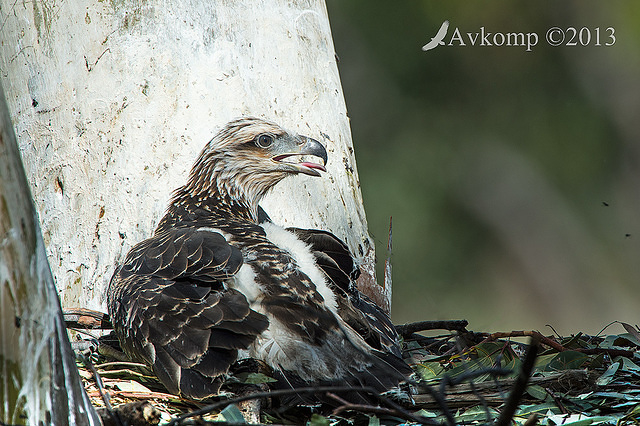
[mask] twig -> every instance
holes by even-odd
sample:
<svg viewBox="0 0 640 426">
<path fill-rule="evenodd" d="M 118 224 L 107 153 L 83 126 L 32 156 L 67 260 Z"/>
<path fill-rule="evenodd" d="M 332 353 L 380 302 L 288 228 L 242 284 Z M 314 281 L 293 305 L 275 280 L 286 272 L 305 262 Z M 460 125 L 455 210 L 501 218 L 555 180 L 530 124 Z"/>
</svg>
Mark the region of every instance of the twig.
<svg viewBox="0 0 640 426">
<path fill-rule="evenodd" d="M 599 337 L 605 330 L 617 322 L 618 321 L 612 321 L 604 327 L 597 333 L 595 337 Z"/>
<path fill-rule="evenodd" d="M 149 370 L 149 367 L 145 364 L 140 363 L 132 362 L 114 361 L 116 362 L 107 362 L 99 364 L 95 367 L 102 369 L 106 367 L 141 367 L 146 369 Z"/>
<path fill-rule="evenodd" d="M 304 387 L 293 389 L 283 389 L 264 392 L 258 392 L 228 399 L 223 401 L 219 401 L 188 413 L 179 416 L 171 420 L 167 426 L 174 426 L 179 424 L 184 420 L 191 417 L 200 416 L 236 403 L 253 399 L 284 396 L 289 395 L 314 394 L 332 392 L 357 392 L 370 394 L 374 396 L 381 402 L 393 408 L 407 420 L 423 424 L 439 424 L 428 418 L 413 414 L 378 393 L 374 388 L 368 387 L 338 386 L 320 386 L 316 387 Z"/>
<path fill-rule="evenodd" d="M 429 349 L 434 346 L 439 345 L 441 346 L 449 341 L 455 335 L 449 335 L 445 337 L 429 337 L 423 336 L 419 334 L 414 333 L 408 336 L 405 336 L 404 341 L 406 342 L 413 341 L 417 342 L 420 346 L 413 348 L 408 348 L 404 350 L 409 351 Z"/>
<path fill-rule="evenodd" d="M 87 59 L 86 54 L 84 57 L 85 61 L 85 65 L 88 72 L 91 72 L 95 67 L 102 57 L 108 52 L 110 52 L 110 48 L 107 48 L 99 55 L 93 64 L 89 64 L 89 60 Z"/>
<path fill-rule="evenodd" d="M 100 370 L 98 371 L 101 375 L 106 376 L 120 376 L 124 374 L 127 374 L 134 377 L 143 378 L 154 378 L 155 376 L 138 372 L 133 370 L 127 369 L 115 369 L 113 370 Z"/>
<path fill-rule="evenodd" d="M 444 320 L 442 321 L 422 321 L 395 326 L 397 333 L 403 336 L 408 336 L 419 331 L 432 330 L 446 330 L 465 331 L 469 321 L 463 320 Z"/>
<path fill-rule="evenodd" d="M 497 332 L 486 335 L 485 339 L 481 343 L 492 341 L 502 338 L 525 337 L 529 337 L 537 339 L 541 343 L 554 349 L 560 352 L 568 350 L 566 348 L 556 341 L 550 338 L 543 335 L 537 331 L 512 331 L 510 332 Z"/>
<path fill-rule="evenodd" d="M 550 328 L 557 337 L 560 338 L 562 337 L 555 329 L 551 324 L 546 324 L 546 326 Z"/>
<path fill-rule="evenodd" d="M 327 396 L 333 399 L 342 404 L 342 405 L 333 410 L 332 415 L 337 416 L 344 411 L 350 410 L 362 412 L 367 412 L 379 414 L 396 415 L 394 416 L 400 417 L 396 411 L 392 409 L 362 404 L 353 404 L 346 400 L 331 392 L 327 392 Z"/>
<path fill-rule="evenodd" d="M 518 407 L 520 401 L 527 387 L 528 382 L 534 367 L 539 347 L 539 341 L 533 336 L 524 358 L 520 372 L 496 423 L 496 426 L 507 426 L 511 424 L 511 421 Z"/>
<path fill-rule="evenodd" d="M 539 417 L 537 413 L 532 413 L 528 418 L 523 425 L 524 426 L 534 426 L 538 425 L 538 419 Z"/>
<path fill-rule="evenodd" d="M 159 392 L 143 392 L 131 391 L 113 390 L 105 392 L 109 395 L 114 397 L 116 396 L 129 398 L 136 399 L 140 399 L 144 400 L 153 399 L 169 401 L 179 399 L 179 397 L 171 394 Z M 94 392 L 88 392 L 88 395 L 92 397 L 97 395 L 101 396 L 100 392 L 92 391 Z"/>
<path fill-rule="evenodd" d="M 130 358 L 123 352 L 119 351 L 111 346 L 103 343 L 99 341 L 98 349 L 98 353 L 108 358 L 116 359 L 121 362 L 130 362 Z"/>
<path fill-rule="evenodd" d="M 544 388 L 544 389 L 547 393 L 553 399 L 555 404 L 557 405 L 560 410 L 562 414 L 568 414 L 569 412 L 564 405 L 561 400 L 559 396 L 549 388 Z"/>
<path fill-rule="evenodd" d="M 113 329 L 108 315 L 102 312 L 83 308 L 74 308 L 66 310 L 63 314 L 66 325 L 69 328 L 88 328 L 109 329 Z"/>
<path fill-rule="evenodd" d="M 83 355 L 80 355 L 84 365 L 89 369 L 93 376 L 96 382 L 97 387 L 101 397 L 105 405 L 105 408 L 115 425 L 120 426 L 126 426 L 120 417 L 120 415 L 112 408 L 110 401 L 110 397 L 108 393 L 104 388 L 101 376 L 98 373 L 92 363 L 88 358 Z"/>
<path fill-rule="evenodd" d="M 379 401 L 394 409 L 397 413 L 398 416 L 410 421 L 422 424 L 433 425 L 440 425 L 440 423 L 433 420 L 420 415 L 414 414 L 405 409 L 391 400 L 381 395 L 373 389 L 371 389 L 374 396 L 379 399 Z"/>
</svg>

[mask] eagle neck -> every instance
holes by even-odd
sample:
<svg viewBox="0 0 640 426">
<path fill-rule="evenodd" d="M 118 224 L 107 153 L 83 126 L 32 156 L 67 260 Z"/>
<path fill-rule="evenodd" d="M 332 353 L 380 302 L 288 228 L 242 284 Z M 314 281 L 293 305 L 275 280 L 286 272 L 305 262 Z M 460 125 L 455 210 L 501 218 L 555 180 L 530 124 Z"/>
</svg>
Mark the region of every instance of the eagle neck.
<svg viewBox="0 0 640 426">
<path fill-rule="evenodd" d="M 184 197 L 197 205 L 211 206 L 215 210 L 254 222 L 258 220 L 258 207 L 259 203 L 273 185 L 280 180 L 282 176 L 267 176 L 253 170 L 250 164 L 227 152 L 223 152 L 212 155 L 202 154 L 194 165 L 187 183 L 180 191 Z"/>
<path fill-rule="evenodd" d="M 199 211 L 205 215 L 221 216 L 229 219 L 234 218 L 253 222 L 257 222 L 258 214 L 258 202 L 263 197 L 252 194 L 245 194 L 241 189 L 234 187 L 230 187 L 214 180 L 212 181 L 203 181 L 196 185 L 191 180 L 188 184 L 176 191 L 172 204 L 180 209 L 188 211 Z"/>
<path fill-rule="evenodd" d="M 233 219 L 239 219 L 253 222 L 257 222 L 257 213 L 258 209 L 257 204 L 254 208 L 247 199 L 233 197 L 228 194 L 218 192 L 213 188 L 209 191 L 206 190 L 195 192 L 188 191 L 186 187 L 177 190 L 171 206 L 175 210 L 190 212 L 198 217 L 203 216 L 212 216 Z"/>
</svg>

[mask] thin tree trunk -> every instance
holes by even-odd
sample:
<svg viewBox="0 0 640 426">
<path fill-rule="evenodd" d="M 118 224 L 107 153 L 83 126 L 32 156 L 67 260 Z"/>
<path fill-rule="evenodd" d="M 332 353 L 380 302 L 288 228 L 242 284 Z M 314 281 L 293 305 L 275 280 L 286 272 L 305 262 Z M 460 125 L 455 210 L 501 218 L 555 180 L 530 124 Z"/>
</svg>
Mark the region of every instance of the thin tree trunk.
<svg viewBox="0 0 640 426">
<path fill-rule="evenodd" d="M 63 305 L 102 308 L 103 292 L 116 264 L 135 243 L 150 235 L 163 213 L 172 189 L 182 185 L 199 151 L 223 124 L 236 116 L 253 115 L 270 119 L 290 129 L 325 142 L 329 152 L 328 174 L 321 179 L 301 178 L 280 184 L 265 202 L 265 210 L 279 224 L 328 229 L 341 237 L 361 260 L 363 286 L 388 310 L 390 297 L 375 286 L 374 246 L 368 234 L 351 137 L 324 0 L 167 1 L 55 2 L 40 0 L 28 3 L 0 0 L 0 69 L 25 166 L 40 217 L 47 251 Z"/>
<path fill-rule="evenodd" d="M 4 99 L 4 94 L 0 85 L 0 424 L 74 424 L 81 425 L 100 424 L 80 381 L 73 354 L 68 340 L 59 301 L 48 264 L 38 222 L 18 150 Z"/>
</svg>

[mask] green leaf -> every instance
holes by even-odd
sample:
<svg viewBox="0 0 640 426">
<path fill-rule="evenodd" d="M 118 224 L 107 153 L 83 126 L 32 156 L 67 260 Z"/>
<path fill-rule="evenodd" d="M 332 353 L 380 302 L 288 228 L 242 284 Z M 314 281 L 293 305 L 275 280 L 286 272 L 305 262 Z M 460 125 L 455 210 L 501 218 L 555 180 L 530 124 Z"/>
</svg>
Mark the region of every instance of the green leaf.
<svg viewBox="0 0 640 426">
<path fill-rule="evenodd" d="M 611 391 L 604 391 L 602 392 L 596 392 L 592 395 L 599 397 L 613 398 L 632 401 L 640 401 L 640 396 L 634 396 L 626 393 Z"/>
<path fill-rule="evenodd" d="M 542 354 L 537 356 L 534 366 L 536 370 L 545 371 L 546 367 L 553 359 L 557 354 L 558 353 L 552 353 L 548 354 Z"/>
<path fill-rule="evenodd" d="M 457 423 L 469 422 L 478 421 L 487 422 L 490 420 L 495 419 L 499 416 L 499 412 L 497 410 L 489 408 L 489 417 L 487 416 L 487 412 L 484 407 L 480 406 L 476 406 L 456 415 L 455 419 Z"/>
<path fill-rule="evenodd" d="M 474 361 L 461 364 L 456 367 L 452 369 L 447 371 L 445 375 L 452 379 L 454 379 L 461 375 L 474 371 L 489 368 L 491 365 L 485 365 L 485 363 L 474 360 Z M 484 374 L 474 378 L 474 382 L 482 382 L 486 380 L 492 376 L 489 374 Z"/>
<path fill-rule="evenodd" d="M 531 385 L 527 387 L 526 392 L 531 396 L 536 399 L 541 400 L 545 400 L 548 395 L 548 394 L 542 386 L 536 385 Z"/>
<path fill-rule="evenodd" d="M 589 364 L 589 368 L 592 369 L 601 369 L 605 367 L 608 363 L 607 360 L 609 357 L 605 353 L 602 353 L 595 355 L 591 360 Z"/>
<path fill-rule="evenodd" d="M 612 349 L 616 349 L 627 350 L 631 347 L 635 347 L 636 346 L 634 337 L 626 333 L 621 335 L 610 335 L 606 336 L 600 344 L 599 347 L 603 348 Z"/>
<path fill-rule="evenodd" d="M 438 362 L 424 362 L 426 363 L 417 364 L 413 367 L 423 380 L 427 381 L 432 380 L 440 376 L 446 369 Z"/>
<path fill-rule="evenodd" d="M 422 409 L 415 413 L 415 414 L 419 416 L 430 418 L 435 418 L 439 416 L 440 415 L 438 412 L 438 414 L 432 411 L 428 411 L 424 409 Z"/>
<path fill-rule="evenodd" d="M 637 374 L 640 374 L 640 367 L 628 358 L 626 357 L 620 357 L 615 360 L 619 360 L 621 363 L 621 371 L 630 372 Z"/>
<path fill-rule="evenodd" d="M 565 351 L 553 355 L 550 359 L 546 357 L 551 355 L 547 355 L 540 357 L 538 365 L 542 371 L 557 371 L 582 368 L 581 367 L 590 361 L 591 357 L 583 353 L 575 351 Z"/>
<path fill-rule="evenodd" d="M 231 404 L 226 407 L 222 410 L 218 416 L 219 419 L 230 423 L 247 423 L 243 415 L 239 408 L 235 404 Z"/>
<path fill-rule="evenodd" d="M 627 331 L 629 336 L 629 340 L 635 342 L 636 346 L 640 346 L 640 330 L 636 327 L 638 326 L 634 327 L 632 325 L 625 323 L 622 322 L 621 324 Z"/>
<path fill-rule="evenodd" d="M 506 369 L 510 370 L 513 372 L 508 376 L 513 377 L 514 377 L 518 375 L 521 369 L 522 363 L 522 362 L 519 358 L 515 357 L 514 357 L 508 362 L 503 363 L 502 367 Z"/>
<path fill-rule="evenodd" d="M 478 360 L 482 362 L 486 366 L 494 366 L 497 362 L 499 357 L 509 363 L 513 357 L 510 346 L 505 346 L 505 342 L 486 342 L 476 345 L 474 348 L 478 356 Z"/>
<path fill-rule="evenodd" d="M 620 366 L 620 362 L 614 362 L 616 363 L 612 363 L 610 367 L 596 380 L 596 384 L 599 386 L 604 386 L 612 382 L 615 378 L 615 374 L 618 370 Z"/>
<path fill-rule="evenodd" d="M 242 383 L 247 384 L 259 384 L 266 383 L 277 382 L 277 380 L 262 373 L 250 372 L 252 373 L 240 373 L 236 375 L 237 379 Z"/>
<path fill-rule="evenodd" d="M 309 421 L 307 422 L 307 426 L 330 426 L 330 420 L 325 417 L 320 415 L 316 413 L 314 413 L 311 417 Z"/>
<path fill-rule="evenodd" d="M 368 426 L 380 426 L 380 420 L 377 416 L 373 415 L 369 417 L 369 419 Z"/>
<path fill-rule="evenodd" d="M 612 405 L 611 408 L 617 410 L 624 408 L 634 407 L 634 408 L 638 405 L 638 401 L 627 401 L 629 402 L 625 402 L 618 404 Z M 634 409 L 632 408 L 631 408 L 632 410 Z"/>
<path fill-rule="evenodd" d="M 583 348 L 587 346 L 585 341 L 582 339 L 583 335 L 582 333 L 577 334 L 566 341 L 563 341 L 562 344 L 565 348 L 572 349 L 576 349 Z"/>
<path fill-rule="evenodd" d="M 553 402 L 545 402 L 540 404 L 526 405 L 520 406 L 516 413 L 519 416 L 523 417 L 527 417 L 532 414 L 535 413 L 542 415 L 550 415 L 554 414 L 559 411 L 557 405 Z"/>
</svg>

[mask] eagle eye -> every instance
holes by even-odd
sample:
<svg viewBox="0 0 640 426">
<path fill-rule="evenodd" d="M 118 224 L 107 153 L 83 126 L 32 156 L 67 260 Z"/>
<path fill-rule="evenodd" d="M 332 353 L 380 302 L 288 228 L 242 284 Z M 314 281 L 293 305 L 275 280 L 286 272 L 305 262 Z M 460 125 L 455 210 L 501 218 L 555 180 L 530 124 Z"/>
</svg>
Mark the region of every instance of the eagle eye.
<svg viewBox="0 0 640 426">
<path fill-rule="evenodd" d="M 272 145 L 274 141 L 273 136 L 272 136 L 268 134 L 261 134 L 263 135 L 259 135 L 256 139 L 255 142 L 258 147 L 263 148 L 263 149 L 268 148 Z"/>
</svg>

